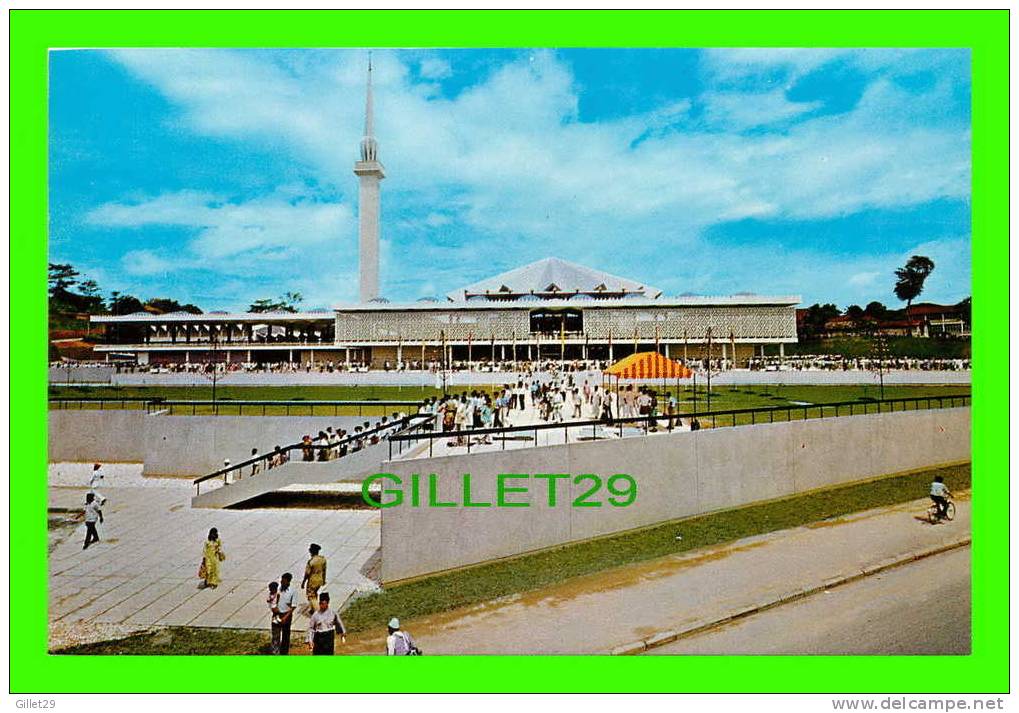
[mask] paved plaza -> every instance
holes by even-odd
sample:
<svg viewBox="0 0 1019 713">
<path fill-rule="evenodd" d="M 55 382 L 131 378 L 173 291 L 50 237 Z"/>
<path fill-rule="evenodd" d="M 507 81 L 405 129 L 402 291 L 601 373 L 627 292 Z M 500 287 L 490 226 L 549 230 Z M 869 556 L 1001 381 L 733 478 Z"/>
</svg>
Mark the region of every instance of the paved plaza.
<svg viewBox="0 0 1019 713">
<path fill-rule="evenodd" d="M 294 573 L 294 586 L 299 585 L 312 541 L 321 545 L 328 562 L 328 580 L 324 590 L 330 592 L 334 602 L 343 603 L 357 590 L 369 591 L 378 587 L 369 576 L 380 547 L 380 515 L 374 510 L 200 510 L 188 506 L 194 488 L 188 480 L 142 478 L 140 464 L 107 465 L 106 485 L 99 490 L 109 500 L 103 509 L 106 522 L 99 527 L 102 541 L 83 552 L 84 528 L 83 523 L 56 544 L 49 556 L 49 621 L 68 625 L 80 620 L 141 628 L 168 625 L 267 629 L 269 621 L 265 600 L 267 583 L 286 571 Z M 49 508 L 81 510 L 87 488 L 69 486 L 71 482 L 86 483 L 89 464 L 50 464 Z M 200 589 L 197 574 L 206 537 L 210 528 L 218 528 L 227 558 L 222 565 L 222 584 L 216 589 Z M 307 617 L 302 611 L 295 619 L 294 630 L 305 630 Z"/>
</svg>

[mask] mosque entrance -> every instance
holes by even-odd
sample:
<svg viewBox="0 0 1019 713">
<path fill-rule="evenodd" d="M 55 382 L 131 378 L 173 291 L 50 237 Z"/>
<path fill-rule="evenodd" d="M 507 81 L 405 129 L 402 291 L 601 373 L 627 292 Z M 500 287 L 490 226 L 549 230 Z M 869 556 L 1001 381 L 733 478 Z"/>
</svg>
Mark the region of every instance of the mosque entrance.
<svg viewBox="0 0 1019 713">
<path fill-rule="evenodd" d="M 534 333 L 551 335 L 570 334 L 578 334 L 583 332 L 583 315 L 581 310 L 569 308 L 557 309 L 534 309 L 530 313 L 530 333 Z"/>
</svg>

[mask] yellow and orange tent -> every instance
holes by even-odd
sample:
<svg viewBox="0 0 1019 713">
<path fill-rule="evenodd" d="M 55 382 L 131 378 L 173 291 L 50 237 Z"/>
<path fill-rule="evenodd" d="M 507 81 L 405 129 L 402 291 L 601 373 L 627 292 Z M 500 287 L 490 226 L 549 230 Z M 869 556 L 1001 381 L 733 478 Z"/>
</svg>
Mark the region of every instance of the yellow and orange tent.
<svg viewBox="0 0 1019 713">
<path fill-rule="evenodd" d="M 628 356 L 612 365 L 604 371 L 602 375 L 624 379 L 685 379 L 693 376 L 693 371 L 682 364 L 655 351 L 651 352 L 641 352 Z"/>
</svg>

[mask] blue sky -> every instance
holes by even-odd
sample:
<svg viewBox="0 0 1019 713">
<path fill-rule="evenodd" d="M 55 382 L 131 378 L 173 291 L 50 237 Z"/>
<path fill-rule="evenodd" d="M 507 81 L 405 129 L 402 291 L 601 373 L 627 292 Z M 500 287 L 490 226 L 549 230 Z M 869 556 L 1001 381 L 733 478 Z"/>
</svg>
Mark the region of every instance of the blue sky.
<svg viewBox="0 0 1019 713">
<path fill-rule="evenodd" d="M 812 302 L 898 304 L 891 291 L 894 270 L 913 254 L 926 254 L 937 263 L 922 300 L 954 302 L 970 294 L 970 75 L 968 50 L 725 49 L 539 49 L 531 50 L 375 50 L 376 132 L 387 173 L 382 198 L 382 294 L 396 301 L 440 294 L 550 254 L 643 281 L 670 294 L 794 294 Z M 244 309 L 252 300 L 298 290 L 310 309 L 355 300 L 357 293 L 357 182 L 352 170 L 363 125 L 365 50 L 139 50 L 52 52 L 50 60 L 50 260 L 73 264 L 104 288 L 146 297 L 169 296 L 211 309 Z"/>
</svg>

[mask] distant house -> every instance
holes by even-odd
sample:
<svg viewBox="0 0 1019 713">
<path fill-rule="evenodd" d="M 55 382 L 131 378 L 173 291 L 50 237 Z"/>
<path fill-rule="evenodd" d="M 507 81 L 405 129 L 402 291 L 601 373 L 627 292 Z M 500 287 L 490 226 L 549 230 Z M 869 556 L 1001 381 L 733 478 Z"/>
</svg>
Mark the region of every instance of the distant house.
<svg viewBox="0 0 1019 713">
<path fill-rule="evenodd" d="M 905 319 L 905 309 L 887 313 L 887 318 L 879 320 L 866 315 L 855 319 L 845 315 L 841 315 L 825 321 L 824 332 L 829 336 L 854 336 L 864 334 L 882 334 L 888 336 L 906 336 L 933 337 L 948 336 L 963 337 L 970 336 L 971 331 L 965 313 L 959 306 L 928 303 L 921 303 L 910 307 L 910 320 Z"/>
<path fill-rule="evenodd" d="M 866 315 L 856 319 L 843 315 L 825 321 L 825 331 L 828 335 L 851 336 L 866 334 L 880 334 L 888 336 L 906 336 L 911 333 L 916 336 L 925 336 L 923 329 L 923 321 L 916 319 L 909 320 L 903 319 L 887 319 L 879 320 Z"/>
<path fill-rule="evenodd" d="M 969 322 L 969 315 L 958 305 L 940 305 L 932 303 L 919 303 L 911 306 L 910 313 L 913 318 L 923 323 L 926 335 L 931 337 L 946 336 L 967 337 L 971 335 L 971 326 Z"/>
</svg>

